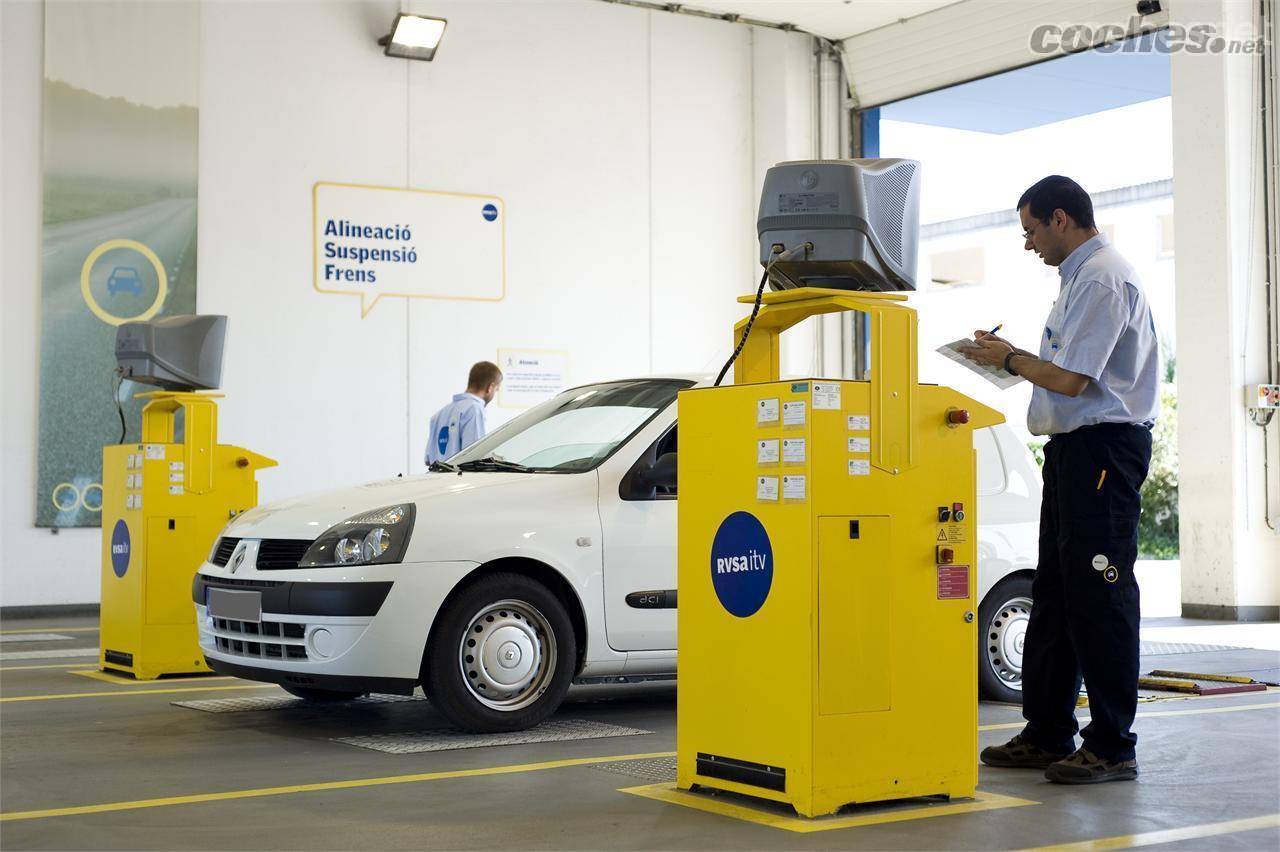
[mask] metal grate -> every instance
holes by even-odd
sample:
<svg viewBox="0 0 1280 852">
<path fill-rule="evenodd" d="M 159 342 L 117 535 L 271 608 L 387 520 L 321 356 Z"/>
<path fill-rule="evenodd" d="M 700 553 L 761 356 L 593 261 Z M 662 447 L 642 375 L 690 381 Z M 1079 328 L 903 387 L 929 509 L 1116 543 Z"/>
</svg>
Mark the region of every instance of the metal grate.
<svg viewBox="0 0 1280 852">
<path fill-rule="evenodd" d="M 861 172 L 871 224 L 893 261 L 900 266 L 904 261 L 904 250 L 902 230 L 902 215 L 910 196 L 910 186 L 917 167 L 911 163 L 901 163 L 880 174 Z"/>
<path fill-rule="evenodd" d="M 590 768 L 641 779 L 650 783 L 675 782 L 677 770 L 676 757 L 672 757 L 622 761 L 594 764 Z"/>
<path fill-rule="evenodd" d="M 279 539 L 264 539 L 259 544 L 256 562 L 256 568 L 260 570 L 281 570 L 297 568 L 299 563 L 313 542 L 309 540 Z"/>
<path fill-rule="evenodd" d="M 474 734 L 452 729 L 441 729 L 412 733 L 370 735 L 338 738 L 333 741 L 391 754 L 410 754 L 464 749 L 651 734 L 651 731 L 584 720 L 565 719 L 549 721 L 526 731 L 489 734 Z"/>
<path fill-rule="evenodd" d="M 1168 643 L 1141 641 L 1139 650 L 1140 655 L 1147 656 L 1170 655 L 1233 650 L 1241 650 L 1236 646 L 1229 646 L 1183 643 Z"/>
<path fill-rule="evenodd" d="M 409 696 L 384 694 L 373 694 L 345 701 L 328 702 L 321 704 L 292 696 L 268 696 L 244 698 L 216 699 L 170 702 L 174 706 L 214 713 L 240 712 L 323 707 L 331 709 L 345 707 L 351 705 L 362 705 L 425 701 L 425 697 L 418 695 Z"/>
<path fill-rule="evenodd" d="M 33 642 L 56 641 L 69 640 L 74 638 L 66 635 L 47 633 L 35 633 L 33 634 L 24 634 L 4 635 L 0 636 L 0 643 L 6 644 L 10 643 Z"/>
<path fill-rule="evenodd" d="M 264 620 L 259 623 L 214 617 L 213 622 L 213 632 L 218 650 L 226 653 L 250 658 L 284 660 L 307 660 L 308 656 L 304 640 L 306 624 L 270 621 Z"/>
<path fill-rule="evenodd" d="M 240 543 L 241 538 L 223 537 L 218 540 L 211 562 L 216 565 L 221 566 L 225 566 L 228 562 L 236 547 Z"/>
</svg>

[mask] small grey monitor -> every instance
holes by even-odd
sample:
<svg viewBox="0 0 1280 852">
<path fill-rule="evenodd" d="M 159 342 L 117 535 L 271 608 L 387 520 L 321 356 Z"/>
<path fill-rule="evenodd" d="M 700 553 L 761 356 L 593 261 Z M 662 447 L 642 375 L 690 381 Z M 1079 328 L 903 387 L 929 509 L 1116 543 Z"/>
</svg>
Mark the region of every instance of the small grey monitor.
<svg viewBox="0 0 1280 852">
<path fill-rule="evenodd" d="M 115 347 L 116 359 L 124 377 L 132 381 L 174 391 L 212 390 L 220 386 L 223 350 L 228 317 L 213 315 L 172 315 L 149 321 L 128 322 L 118 326 Z"/>
<path fill-rule="evenodd" d="M 920 210 L 920 163 L 903 159 L 785 161 L 769 169 L 765 177 L 757 223 L 761 263 L 769 269 L 770 285 L 775 289 L 810 287 L 870 291 L 915 290 Z M 788 250 L 808 243 L 814 248 L 791 260 L 770 264 L 776 245 Z"/>
</svg>

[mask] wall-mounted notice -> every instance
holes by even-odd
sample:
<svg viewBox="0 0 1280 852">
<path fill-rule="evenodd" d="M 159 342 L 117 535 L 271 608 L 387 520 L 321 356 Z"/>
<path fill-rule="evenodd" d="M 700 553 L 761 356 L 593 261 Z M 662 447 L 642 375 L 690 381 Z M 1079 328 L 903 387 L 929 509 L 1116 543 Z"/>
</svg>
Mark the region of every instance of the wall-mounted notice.
<svg viewBox="0 0 1280 852">
<path fill-rule="evenodd" d="M 499 389 L 498 406 L 508 408 L 529 408 L 551 398 L 564 389 L 568 353 L 564 351 L 499 349 L 497 363 L 503 374 L 503 381 Z"/>
<path fill-rule="evenodd" d="M 497 301 L 505 297 L 505 207 L 502 199 L 492 196 L 326 182 L 318 182 L 313 187 L 313 283 L 316 291 L 360 296 L 362 318 L 383 297 Z"/>
</svg>

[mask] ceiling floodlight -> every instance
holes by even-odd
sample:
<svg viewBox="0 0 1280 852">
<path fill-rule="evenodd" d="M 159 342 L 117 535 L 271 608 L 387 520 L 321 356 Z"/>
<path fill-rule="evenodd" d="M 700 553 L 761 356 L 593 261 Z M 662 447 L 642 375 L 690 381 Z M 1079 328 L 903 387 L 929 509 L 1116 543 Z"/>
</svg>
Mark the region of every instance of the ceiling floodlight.
<svg viewBox="0 0 1280 852">
<path fill-rule="evenodd" d="M 433 59 L 447 23 L 445 19 L 420 16 L 401 12 L 393 23 L 391 34 L 379 39 L 378 44 L 385 46 L 385 54 L 389 56 L 429 61 Z"/>
</svg>

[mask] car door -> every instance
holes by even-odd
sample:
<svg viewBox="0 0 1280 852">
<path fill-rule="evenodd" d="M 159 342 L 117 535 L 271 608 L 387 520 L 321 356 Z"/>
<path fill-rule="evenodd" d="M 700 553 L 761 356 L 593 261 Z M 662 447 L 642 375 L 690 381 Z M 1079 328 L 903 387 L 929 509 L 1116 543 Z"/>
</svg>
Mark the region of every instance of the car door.
<svg viewBox="0 0 1280 852">
<path fill-rule="evenodd" d="M 642 489 L 635 487 L 636 473 L 665 453 L 676 451 L 675 404 L 634 437 L 626 452 L 619 452 L 601 469 L 600 508 L 603 548 L 606 631 L 610 647 L 620 651 L 668 650 L 676 649 L 676 622 L 675 595 L 677 571 L 677 506 L 675 489 Z"/>
</svg>

